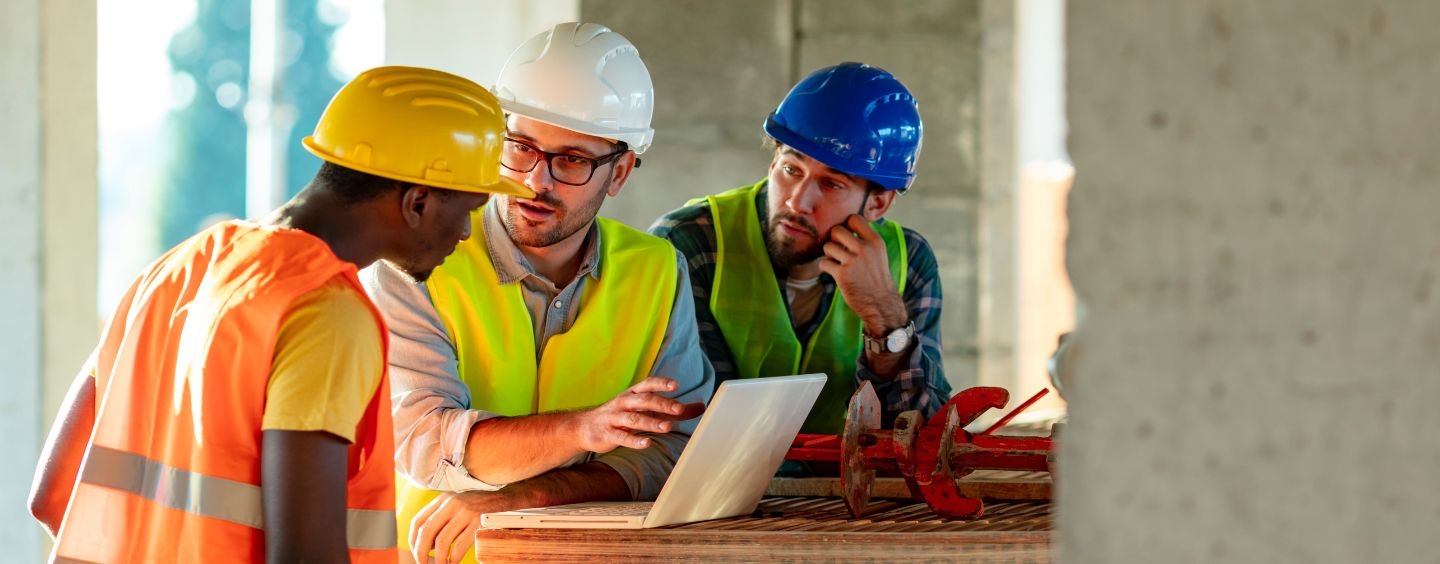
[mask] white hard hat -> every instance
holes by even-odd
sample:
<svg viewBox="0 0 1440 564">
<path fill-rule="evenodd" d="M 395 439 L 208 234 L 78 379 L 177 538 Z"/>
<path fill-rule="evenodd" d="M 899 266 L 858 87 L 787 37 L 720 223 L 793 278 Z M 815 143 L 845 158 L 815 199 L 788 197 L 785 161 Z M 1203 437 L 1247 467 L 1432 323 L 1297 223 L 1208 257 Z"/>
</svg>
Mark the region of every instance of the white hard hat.
<svg viewBox="0 0 1440 564">
<path fill-rule="evenodd" d="M 527 40 L 510 55 L 494 87 L 494 92 L 507 112 L 555 125 L 581 133 L 625 142 L 637 153 L 643 153 L 651 143 L 654 131 L 650 126 L 654 94 L 651 78 L 635 47 L 626 38 L 602 25 L 570 22 L 560 24 Z"/>
</svg>

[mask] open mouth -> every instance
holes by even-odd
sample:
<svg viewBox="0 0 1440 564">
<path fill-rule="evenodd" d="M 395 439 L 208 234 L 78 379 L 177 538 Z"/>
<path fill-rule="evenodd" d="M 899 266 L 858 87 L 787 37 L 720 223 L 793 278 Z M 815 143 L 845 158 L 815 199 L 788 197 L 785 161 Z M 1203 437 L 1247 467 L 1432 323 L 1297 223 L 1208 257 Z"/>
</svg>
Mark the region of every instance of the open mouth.
<svg viewBox="0 0 1440 564">
<path fill-rule="evenodd" d="M 516 199 L 516 207 L 524 218 L 534 221 L 543 221 L 551 217 L 556 213 L 555 209 L 549 206 L 528 200 L 520 200 Z"/>
</svg>

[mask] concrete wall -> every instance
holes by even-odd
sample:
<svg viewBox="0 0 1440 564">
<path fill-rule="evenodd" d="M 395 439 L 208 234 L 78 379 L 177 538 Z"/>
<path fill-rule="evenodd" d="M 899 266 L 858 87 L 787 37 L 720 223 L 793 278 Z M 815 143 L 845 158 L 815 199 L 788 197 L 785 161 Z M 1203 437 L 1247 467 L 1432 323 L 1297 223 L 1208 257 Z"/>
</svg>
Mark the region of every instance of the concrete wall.
<svg viewBox="0 0 1440 564">
<path fill-rule="evenodd" d="M 1070 273 L 1091 314 L 1085 323 L 1062 461 L 1060 513 L 1064 557 L 1070 562 L 1437 562 L 1435 534 L 1440 528 L 1440 408 L 1440 220 L 1440 33 L 1440 5 L 1430 0 L 1142 2 L 1110 0 L 1072 7 L 1068 28 L 1070 149 L 1078 174 L 1071 200 Z"/>
<path fill-rule="evenodd" d="M 957 388 L 975 384 L 977 365 L 977 245 L 980 190 L 979 137 L 981 54 L 978 3 L 935 0 L 898 3 L 857 0 L 738 0 L 721 3 L 696 0 L 582 0 L 580 18 L 606 24 L 636 43 L 655 81 L 657 140 L 623 194 L 605 205 L 603 214 L 646 228 L 654 219 L 691 198 L 760 180 L 770 159 L 760 145 L 762 122 L 796 81 L 817 68 L 849 60 L 871 63 L 895 73 L 916 94 L 927 129 L 914 190 L 896 202 L 889 216 L 925 234 L 936 250 L 945 289 L 943 328 L 946 373 Z"/>
<path fill-rule="evenodd" d="M 403 2 L 385 2 L 385 64 L 425 66 L 461 75 L 487 87 L 492 86 L 511 51 L 531 36 L 558 23 L 577 19 L 578 0 L 490 0 L 483 2 L 464 0 L 408 0 Z"/>
</svg>

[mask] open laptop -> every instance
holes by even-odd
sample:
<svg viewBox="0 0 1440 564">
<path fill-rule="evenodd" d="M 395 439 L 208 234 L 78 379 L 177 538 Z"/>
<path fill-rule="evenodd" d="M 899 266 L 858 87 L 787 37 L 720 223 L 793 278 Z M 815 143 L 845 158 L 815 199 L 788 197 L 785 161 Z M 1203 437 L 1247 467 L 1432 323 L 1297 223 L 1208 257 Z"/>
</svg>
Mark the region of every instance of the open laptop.
<svg viewBox="0 0 1440 564">
<path fill-rule="evenodd" d="M 638 529 L 730 517 L 753 513 L 827 379 L 824 374 L 729 380 L 721 384 L 655 502 L 595 502 L 484 514 L 480 523 L 487 528 L 537 528 Z"/>
</svg>

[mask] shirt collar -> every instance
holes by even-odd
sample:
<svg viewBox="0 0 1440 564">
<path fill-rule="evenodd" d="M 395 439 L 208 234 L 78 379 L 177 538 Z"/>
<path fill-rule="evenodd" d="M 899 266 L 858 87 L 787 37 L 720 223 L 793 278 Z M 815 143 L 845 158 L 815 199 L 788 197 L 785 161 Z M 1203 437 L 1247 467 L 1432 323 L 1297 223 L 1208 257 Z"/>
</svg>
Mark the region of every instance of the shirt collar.
<svg viewBox="0 0 1440 564">
<path fill-rule="evenodd" d="M 501 284 L 510 284 L 531 277 L 554 285 L 553 281 L 548 280 L 538 274 L 516 244 L 510 238 L 501 218 L 498 205 L 487 204 L 483 209 L 482 226 L 489 255 Z M 599 249 L 601 235 L 598 226 L 598 222 L 592 221 L 588 229 L 585 245 L 582 252 L 582 262 L 576 276 L 589 276 L 598 280 L 600 276 Z"/>
</svg>

